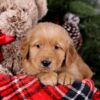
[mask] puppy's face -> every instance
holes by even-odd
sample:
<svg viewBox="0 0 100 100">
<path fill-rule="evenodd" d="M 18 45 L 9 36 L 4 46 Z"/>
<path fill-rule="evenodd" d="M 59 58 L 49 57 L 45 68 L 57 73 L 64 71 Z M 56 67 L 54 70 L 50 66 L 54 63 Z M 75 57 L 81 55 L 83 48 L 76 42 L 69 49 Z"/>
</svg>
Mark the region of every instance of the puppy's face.
<svg viewBox="0 0 100 100">
<path fill-rule="evenodd" d="M 62 32 L 55 32 L 57 31 L 52 32 L 46 31 L 46 27 L 44 28 L 43 26 L 44 30 L 45 31 L 39 30 L 41 31 L 37 33 L 33 33 L 34 35 L 32 39 L 31 39 L 29 51 L 29 58 L 32 64 L 38 69 L 42 71 L 54 71 L 59 70 L 63 63 L 65 56 L 65 52 L 66 48 L 65 43 L 67 41 L 64 41 L 65 39 L 64 35 L 62 35 Z M 50 29 L 49 29 L 47 30 L 52 30 Z"/>
<path fill-rule="evenodd" d="M 57 71 L 59 71 L 61 68 L 65 59 L 65 52 L 68 47 L 69 41 L 66 40 L 68 40 L 66 35 L 67 35 L 65 31 L 60 27 L 57 24 L 57 26 L 54 24 L 50 24 L 44 23 L 46 24 L 39 24 L 35 27 L 34 28 L 30 33 L 29 31 L 28 37 L 26 41 L 28 41 L 28 48 L 27 52 L 28 50 L 27 60 L 31 63 L 30 70 L 33 71 L 31 70 L 37 69 L 39 73 L 40 72 Z"/>
</svg>

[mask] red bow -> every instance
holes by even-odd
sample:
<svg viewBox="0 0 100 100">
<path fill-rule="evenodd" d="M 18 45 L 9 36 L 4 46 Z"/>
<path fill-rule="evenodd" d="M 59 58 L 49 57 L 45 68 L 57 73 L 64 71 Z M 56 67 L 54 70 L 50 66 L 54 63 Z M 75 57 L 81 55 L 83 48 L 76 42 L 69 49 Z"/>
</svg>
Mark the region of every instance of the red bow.
<svg viewBox="0 0 100 100">
<path fill-rule="evenodd" d="M 0 46 L 8 43 L 15 40 L 16 39 L 12 36 L 9 36 L 1 32 L 1 29 L 0 32 Z M 1 48 L 0 50 L 0 63 L 3 59 L 3 55 L 1 51 Z"/>
<path fill-rule="evenodd" d="M 15 40 L 16 39 L 12 36 L 9 36 L 5 34 L 1 33 L 0 34 L 0 45 L 3 45 Z"/>
</svg>

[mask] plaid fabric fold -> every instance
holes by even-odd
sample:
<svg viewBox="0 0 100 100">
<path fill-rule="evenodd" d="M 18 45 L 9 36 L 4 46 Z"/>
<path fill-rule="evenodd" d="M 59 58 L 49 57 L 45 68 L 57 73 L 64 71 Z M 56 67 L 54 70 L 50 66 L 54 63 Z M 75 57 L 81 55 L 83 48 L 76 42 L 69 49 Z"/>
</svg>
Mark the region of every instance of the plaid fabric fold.
<svg viewBox="0 0 100 100">
<path fill-rule="evenodd" d="M 64 100 L 91 100 L 92 98 L 93 92 L 88 85 L 83 83 L 79 81 L 75 81 L 69 89 L 69 90 L 66 95 L 67 96 L 62 99 Z"/>
<path fill-rule="evenodd" d="M 94 87 L 93 82 L 91 80 L 87 79 L 82 81 L 83 82 L 77 81 L 75 81 L 72 85 L 64 86 L 59 84 L 55 86 L 45 86 L 39 82 L 39 80 L 33 76 L 21 75 L 13 76 L 2 74 L 0 74 L 0 100 L 92 100 L 93 93 Z"/>
</svg>

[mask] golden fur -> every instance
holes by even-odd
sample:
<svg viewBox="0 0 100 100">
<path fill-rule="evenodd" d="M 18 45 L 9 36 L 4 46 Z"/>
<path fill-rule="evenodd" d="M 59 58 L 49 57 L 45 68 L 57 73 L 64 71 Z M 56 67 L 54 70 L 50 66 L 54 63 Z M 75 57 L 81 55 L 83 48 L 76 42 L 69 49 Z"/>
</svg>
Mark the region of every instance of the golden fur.
<svg viewBox="0 0 100 100">
<path fill-rule="evenodd" d="M 35 26 L 34 27 L 27 35 L 22 44 L 22 61 L 23 67 L 26 73 L 30 75 L 36 75 L 41 81 L 42 82 L 47 85 L 55 85 L 57 82 L 66 85 L 71 83 L 75 80 L 81 80 L 85 78 L 91 78 L 93 73 L 92 72 L 89 68 L 87 64 L 84 63 L 84 62 L 78 54 L 73 45 L 73 43 L 71 39 L 65 29 L 64 30 L 61 26 L 48 22 L 43 22 L 45 23 L 40 23 Z M 50 65 L 45 67 L 41 62 L 45 60 L 48 61 L 50 61 Z"/>
</svg>

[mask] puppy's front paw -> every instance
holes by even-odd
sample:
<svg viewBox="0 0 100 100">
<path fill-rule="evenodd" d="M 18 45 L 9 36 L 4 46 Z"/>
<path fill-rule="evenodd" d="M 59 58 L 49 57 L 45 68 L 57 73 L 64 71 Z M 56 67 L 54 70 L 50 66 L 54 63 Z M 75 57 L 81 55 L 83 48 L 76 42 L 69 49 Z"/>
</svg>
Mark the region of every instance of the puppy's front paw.
<svg viewBox="0 0 100 100">
<path fill-rule="evenodd" d="M 74 81 L 74 79 L 72 75 L 68 74 L 63 72 L 64 73 L 60 73 L 58 79 L 58 83 L 63 84 L 61 85 L 65 85 L 72 84 Z"/>
<path fill-rule="evenodd" d="M 40 76 L 38 76 L 42 84 L 43 83 L 45 85 L 56 85 L 57 83 L 57 73 L 53 72 L 48 72 L 50 73 L 42 73 L 38 75 Z"/>
</svg>

